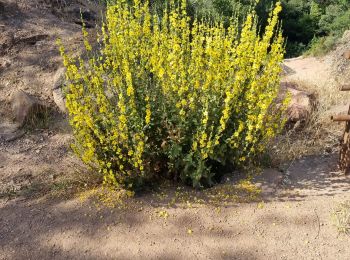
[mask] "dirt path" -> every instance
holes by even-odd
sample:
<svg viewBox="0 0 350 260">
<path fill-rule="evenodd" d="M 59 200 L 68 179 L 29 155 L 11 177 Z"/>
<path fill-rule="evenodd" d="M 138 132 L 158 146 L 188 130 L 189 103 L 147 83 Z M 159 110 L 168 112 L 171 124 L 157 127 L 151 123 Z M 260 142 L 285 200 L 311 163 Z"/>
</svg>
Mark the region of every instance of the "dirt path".
<svg viewBox="0 0 350 260">
<path fill-rule="evenodd" d="M 325 59 L 318 58 L 312 57 L 297 57 L 299 58 L 286 59 L 284 63 L 287 67 L 287 74 L 284 80 L 291 81 L 297 81 L 295 82 L 301 81 L 307 84 L 310 84 L 318 86 L 322 88 L 323 86 L 327 84 L 331 85 L 334 84 L 334 79 L 331 74 L 331 66 L 329 62 Z"/>
<path fill-rule="evenodd" d="M 114 209 L 89 202 L 82 202 L 78 199 L 63 200 L 17 199 L 7 201 L 2 200 L 0 204 L 0 259 L 177 259 L 349 259 L 350 255 L 349 240 L 347 236 L 337 236 L 337 232 L 331 221 L 331 210 L 340 202 L 349 198 L 350 178 L 331 176 L 330 172 L 334 167 L 335 156 L 319 158 L 309 158 L 296 162 L 288 169 L 288 185 L 282 185 L 283 180 L 278 177 L 282 175 L 274 170 L 267 170 L 256 182 L 262 184 L 263 190 L 261 198 L 263 202 L 235 203 L 220 206 L 204 205 L 194 203 L 190 206 L 179 202 L 168 208 L 166 202 L 173 197 L 163 194 L 172 194 L 172 189 L 163 189 L 162 198 L 148 194 L 131 201 L 132 209 Z M 169 217 L 165 218 L 160 216 L 159 211 L 166 211 Z M 220 186 L 233 185 L 227 183 Z"/>
</svg>

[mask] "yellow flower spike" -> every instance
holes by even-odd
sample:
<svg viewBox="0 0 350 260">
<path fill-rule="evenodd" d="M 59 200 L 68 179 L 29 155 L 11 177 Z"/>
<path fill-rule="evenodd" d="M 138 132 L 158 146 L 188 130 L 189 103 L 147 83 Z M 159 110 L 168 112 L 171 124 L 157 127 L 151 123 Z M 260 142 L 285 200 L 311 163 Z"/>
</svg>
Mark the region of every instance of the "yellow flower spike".
<svg viewBox="0 0 350 260">
<path fill-rule="evenodd" d="M 67 54 L 62 43 L 58 42 L 68 80 L 66 100 L 75 139 L 74 151 L 88 164 L 97 166 L 104 177 L 105 183 L 128 188 L 130 180 L 146 178 L 164 170 L 176 171 L 186 180 L 192 180 L 194 185 L 201 186 L 200 180 L 208 181 L 211 161 L 243 164 L 250 160 L 252 155 L 262 151 L 266 145 L 281 129 L 281 117 L 286 107 L 286 100 L 280 108 L 273 105 L 278 92 L 284 42 L 279 25 L 278 15 L 282 9 L 279 2 L 271 13 L 265 32 L 259 33 L 256 28 L 257 18 L 255 13 L 249 14 L 241 26 L 236 18 L 232 18 L 230 26 L 226 29 L 222 23 L 209 23 L 195 19 L 192 24 L 186 12 L 186 1 L 182 0 L 178 3 L 171 1 L 160 18 L 150 12 L 148 1 L 135 0 L 130 2 L 123 0 L 107 5 L 106 16 L 97 40 L 101 47 L 86 63 L 82 58 L 74 58 Z M 87 31 L 83 28 L 83 37 L 86 50 L 91 51 L 91 45 L 87 40 Z M 158 169 L 160 165 L 169 169 Z"/>
</svg>

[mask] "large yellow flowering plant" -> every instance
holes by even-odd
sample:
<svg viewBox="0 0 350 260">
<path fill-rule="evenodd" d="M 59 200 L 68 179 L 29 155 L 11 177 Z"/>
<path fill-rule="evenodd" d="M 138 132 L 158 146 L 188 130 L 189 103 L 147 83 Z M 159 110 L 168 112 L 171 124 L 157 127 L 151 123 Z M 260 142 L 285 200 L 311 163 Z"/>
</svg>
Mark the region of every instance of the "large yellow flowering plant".
<svg viewBox="0 0 350 260">
<path fill-rule="evenodd" d="M 227 29 L 220 22 L 191 21 L 186 12 L 186 0 L 177 5 L 171 0 L 161 17 L 151 14 L 148 1 L 133 0 L 132 8 L 126 0 L 121 0 L 108 5 L 104 22 L 96 44 L 88 43 L 87 32 L 83 30 L 86 50 L 89 57 L 87 61 L 67 54 L 61 45 L 61 51 L 67 71 L 67 105 L 75 138 L 74 150 L 84 162 L 98 169 L 103 173 L 105 182 L 116 186 L 133 187 L 163 176 L 181 180 L 196 187 L 212 185 L 214 177 L 220 173 L 220 166 L 229 165 L 239 167 L 263 151 L 268 141 L 276 135 L 282 126 L 281 116 L 285 106 L 276 106 L 275 100 L 279 89 L 281 65 L 284 53 L 284 42 L 277 17 L 282 7 L 278 2 L 271 14 L 264 32 L 258 32 L 256 15 L 253 11 L 247 15 L 244 25 L 239 25 L 236 19 L 232 18 L 231 24 Z M 93 50 L 92 46 L 97 45 L 97 51 Z"/>
</svg>

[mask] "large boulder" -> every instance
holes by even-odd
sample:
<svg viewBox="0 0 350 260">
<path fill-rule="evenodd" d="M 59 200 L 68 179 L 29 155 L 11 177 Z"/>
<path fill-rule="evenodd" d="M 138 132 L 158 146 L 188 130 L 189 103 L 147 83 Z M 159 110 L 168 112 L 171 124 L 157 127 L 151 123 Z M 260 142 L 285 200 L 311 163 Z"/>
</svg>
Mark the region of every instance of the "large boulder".
<svg viewBox="0 0 350 260">
<path fill-rule="evenodd" d="M 289 93 L 291 99 L 288 105 L 287 110 L 287 126 L 293 127 L 302 125 L 309 120 L 310 116 L 314 110 L 316 106 L 316 98 L 314 94 L 298 89 L 298 85 L 296 83 L 288 82 L 281 82 L 281 92 L 284 94 Z"/>
<path fill-rule="evenodd" d="M 21 126 L 22 126 L 28 121 L 32 122 L 37 119 L 37 117 L 47 111 L 47 107 L 41 103 L 38 99 L 25 92 L 21 90 L 14 93 L 11 98 L 11 106 L 15 121 Z"/>
</svg>

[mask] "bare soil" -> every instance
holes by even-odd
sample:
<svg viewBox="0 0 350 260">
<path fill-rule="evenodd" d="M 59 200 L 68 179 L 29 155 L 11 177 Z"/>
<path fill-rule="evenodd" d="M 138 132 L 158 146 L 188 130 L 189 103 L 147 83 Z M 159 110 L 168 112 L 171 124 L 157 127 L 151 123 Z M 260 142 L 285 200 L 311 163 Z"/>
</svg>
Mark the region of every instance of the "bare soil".
<svg viewBox="0 0 350 260">
<path fill-rule="evenodd" d="M 88 8 L 80 1 L 42 1 L 0 0 L 5 6 L 5 13 L 0 5 L 0 111 L 0 259 L 212 259 L 350 259 L 349 237 L 338 233 L 333 223 L 332 212 L 339 203 L 350 199 L 350 177 L 343 176 L 336 172 L 337 154 L 306 157 L 300 160 L 286 163 L 282 170 L 266 169 L 248 183 L 243 175 L 227 176 L 222 184 L 204 191 L 194 191 L 188 188 L 165 185 L 154 191 L 145 191 L 134 198 L 118 201 L 117 194 L 111 193 L 101 197 L 99 192 L 99 179 L 81 165 L 69 148 L 72 138 L 66 117 L 55 112 L 42 127 L 18 129 L 11 119 L 8 99 L 14 91 L 22 89 L 36 96 L 47 105 L 55 109 L 52 99 L 52 88 L 56 71 L 62 66 L 55 42 L 58 37 L 74 49 L 81 45 L 80 31 L 82 26 L 69 13 L 58 7 L 57 3 L 68 2 Z M 330 77 L 329 66 L 324 61 L 311 58 L 299 58 L 285 62 L 292 72 L 287 78 L 308 81 L 315 85 L 326 84 Z M 314 75 L 320 76 L 316 81 Z"/>
<path fill-rule="evenodd" d="M 285 79 L 292 81 L 301 81 L 299 80 L 305 81 L 309 84 L 319 85 L 322 84 L 330 84 L 333 79 L 331 76 L 331 69 L 330 64 L 324 61 L 326 60 L 313 57 L 296 57 L 298 58 L 286 59 L 284 64 L 289 68 L 288 76 L 287 74 Z"/>
<path fill-rule="evenodd" d="M 312 157 L 293 163 L 285 174 L 272 169 L 267 170 L 253 181 L 262 188 L 262 194 L 248 202 L 232 202 L 213 205 L 210 200 L 202 203 L 180 201 L 169 206 L 168 202 L 175 198 L 174 188 L 165 188 L 156 193 L 147 193 L 126 202 L 127 208 L 110 207 L 98 201 L 82 200 L 76 197 L 68 199 L 59 198 L 53 199 L 17 197 L 13 199 L 2 199 L 0 203 L 0 259 L 180 259 L 346 259 L 350 258 L 349 237 L 339 236 L 332 223 L 331 212 L 340 201 L 350 199 L 349 187 L 349 177 L 333 175 L 331 171 L 335 168 L 336 156 Z M 218 195 L 221 191 L 234 190 L 235 182 L 228 182 L 215 188 L 214 194 Z M 203 196 L 203 192 L 194 192 L 190 198 Z M 162 210 L 168 216 L 161 215 Z"/>
</svg>

